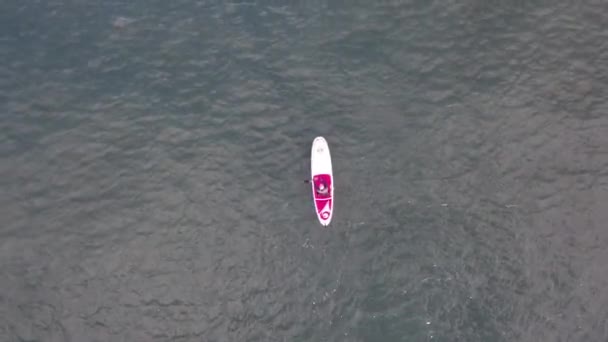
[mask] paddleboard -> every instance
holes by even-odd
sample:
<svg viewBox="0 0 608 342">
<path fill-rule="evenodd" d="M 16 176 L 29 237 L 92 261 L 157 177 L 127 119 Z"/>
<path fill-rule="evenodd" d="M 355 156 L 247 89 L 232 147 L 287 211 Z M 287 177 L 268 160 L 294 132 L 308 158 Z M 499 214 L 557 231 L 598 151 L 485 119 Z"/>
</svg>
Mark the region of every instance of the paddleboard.
<svg viewBox="0 0 608 342">
<path fill-rule="evenodd" d="M 322 137 L 317 137 L 313 140 L 311 152 L 311 184 L 315 209 L 319 222 L 324 226 L 328 226 L 332 219 L 334 200 L 334 183 L 330 151 L 326 140 Z M 322 183 L 327 191 L 319 191 Z"/>
</svg>

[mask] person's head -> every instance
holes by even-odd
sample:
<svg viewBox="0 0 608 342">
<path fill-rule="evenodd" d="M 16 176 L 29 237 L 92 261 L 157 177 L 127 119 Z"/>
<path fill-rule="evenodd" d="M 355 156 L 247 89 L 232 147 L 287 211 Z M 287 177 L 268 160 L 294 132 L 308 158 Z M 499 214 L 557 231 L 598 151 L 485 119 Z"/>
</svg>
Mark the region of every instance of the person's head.
<svg viewBox="0 0 608 342">
<path fill-rule="evenodd" d="M 325 184 L 324 183 L 320 183 L 319 188 L 321 190 L 325 189 Z"/>
</svg>

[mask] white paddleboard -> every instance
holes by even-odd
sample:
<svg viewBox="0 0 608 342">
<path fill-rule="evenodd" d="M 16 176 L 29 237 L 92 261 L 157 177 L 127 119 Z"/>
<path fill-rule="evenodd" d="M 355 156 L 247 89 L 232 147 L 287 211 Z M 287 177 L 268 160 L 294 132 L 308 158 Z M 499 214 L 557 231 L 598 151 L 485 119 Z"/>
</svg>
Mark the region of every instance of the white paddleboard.
<svg viewBox="0 0 608 342">
<path fill-rule="evenodd" d="M 334 183 L 331 159 L 330 151 L 326 140 L 322 137 L 316 137 L 312 143 L 311 156 L 311 181 L 315 211 L 319 221 L 324 226 L 328 226 L 331 221 L 333 213 L 334 197 Z"/>
</svg>

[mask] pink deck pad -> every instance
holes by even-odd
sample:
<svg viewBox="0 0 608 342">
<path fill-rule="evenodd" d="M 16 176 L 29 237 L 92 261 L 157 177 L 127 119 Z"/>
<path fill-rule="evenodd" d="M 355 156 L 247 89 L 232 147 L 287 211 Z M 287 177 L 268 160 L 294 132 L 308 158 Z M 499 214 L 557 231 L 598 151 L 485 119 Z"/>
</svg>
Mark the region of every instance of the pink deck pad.
<svg viewBox="0 0 608 342">
<path fill-rule="evenodd" d="M 330 174 L 318 174 L 313 177 L 313 194 L 315 201 L 316 209 L 322 219 L 326 220 L 329 216 L 329 213 L 323 213 L 321 212 L 329 201 L 329 209 L 331 212 L 332 206 L 332 197 L 331 199 L 332 181 Z M 328 189 L 328 193 L 326 195 L 318 194 L 316 190 L 320 183 L 324 183 Z"/>
</svg>

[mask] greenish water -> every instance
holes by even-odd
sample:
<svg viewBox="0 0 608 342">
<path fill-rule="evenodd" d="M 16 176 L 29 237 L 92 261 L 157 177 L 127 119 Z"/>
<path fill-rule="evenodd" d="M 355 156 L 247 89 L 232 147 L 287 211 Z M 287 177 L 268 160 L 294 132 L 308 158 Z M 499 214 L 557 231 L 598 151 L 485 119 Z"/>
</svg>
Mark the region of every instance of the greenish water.
<svg viewBox="0 0 608 342">
<path fill-rule="evenodd" d="M 608 38 L 608 3 L 601 1 L 335 1 L 46 1 L 6 1 L 0 4 L 0 341 L 608 341 L 608 230 Z M 336 180 L 335 211 L 330 228 L 318 225 L 308 185 L 310 143 L 320 134 L 329 141 Z"/>
</svg>

